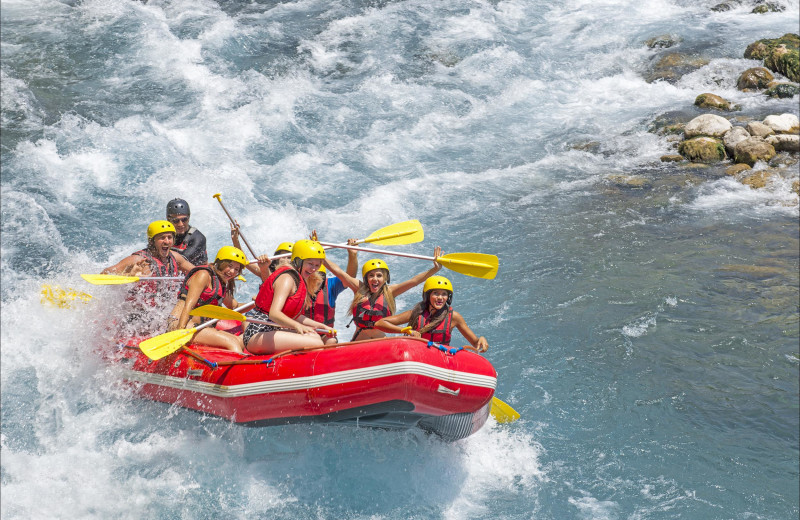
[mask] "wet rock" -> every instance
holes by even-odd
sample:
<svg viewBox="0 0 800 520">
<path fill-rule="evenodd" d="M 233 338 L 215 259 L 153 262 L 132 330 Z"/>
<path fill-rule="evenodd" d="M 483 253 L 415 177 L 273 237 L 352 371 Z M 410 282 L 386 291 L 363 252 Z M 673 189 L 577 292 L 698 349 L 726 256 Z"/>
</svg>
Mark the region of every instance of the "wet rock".
<svg viewBox="0 0 800 520">
<path fill-rule="evenodd" d="M 735 126 L 723 136 L 723 143 L 729 156 L 733 157 L 736 144 L 749 138 L 750 136 L 749 132 L 744 128 L 740 126 Z"/>
<path fill-rule="evenodd" d="M 582 151 L 590 153 L 598 153 L 601 148 L 601 143 L 598 141 L 579 141 L 581 142 L 570 143 L 567 147 L 572 150 Z"/>
<path fill-rule="evenodd" d="M 695 117 L 693 108 L 692 112 L 682 111 L 673 111 L 661 114 L 655 118 L 648 128 L 649 132 L 661 135 L 677 135 L 682 134 L 686 123 Z"/>
<path fill-rule="evenodd" d="M 766 138 L 765 142 L 773 146 L 776 151 L 800 152 L 800 135 L 784 134 L 780 134 L 778 135 L 772 135 Z"/>
<path fill-rule="evenodd" d="M 684 128 L 684 134 L 687 139 L 699 136 L 717 137 L 722 138 L 732 127 L 731 123 L 726 119 L 717 115 L 711 114 L 704 114 L 691 120 Z"/>
<path fill-rule="evenodd" d="M 781 12 L 785 10 L 785 7 L 777 3 L 773 2 L 766 2 L 755 7 L 751 12 L 757 14 L 762 14 L 770 12 Z"/>
<path fill-rule="evenodd" d="M 747 123 L 747 129 L 748 133 L 752 136 L 764 138 L 775 133 L 773 129 L 763 123 L 755 121 Z"/>
<path fill-rule="evenodd" d="M 749 45 L 745 51 L 744 57 L 748 59 L 753 59 L 764 60 L 764 66 L 771 70 L 782 74 L 794 82 L 800 82 L 800 35 L 791 33 L 788 33 L 779 38 L 759 40 Z"/>
<path fill-rule="evenodd" d="M 800 160 L 797 155 L 792 155 L 788 153 L 779 153 L 774 158 L 770 160 L 768 164 L 772 167 L 777 168 L 788 168 L 797 165 Z"/>
<path fill-rule="evenodd" d="M 792 83 L 777 83 L 773 82 L 765 92 L 765 95 L 772 98 L 779 98 L 783 99 L 790 98 L 796 95 L 800 94 L 800 86 Z"/>
<path fill-rule="evenodd" d="M 691 162 L 700 163 L 709 163 L 723 161 L 726 157 L 725 148 L 720 140 L 708 137 L 697 137 L 681 142 L 678 148 L 679 153 Z"/>
<path fill-rule="evenodd" d="M 667 154 L 669 155 L 664 155 L 659 158 L 663 162 L 681 162 L 685 160 L 685 159 L 682 155 L 674 154 Z"/>
<path fill-rule="evenodd" d="M 665 34 L 648 39 L 645 43 L 646 46 L 651 49 L 664 48 L 668 48 L 677 44 L 682 40 L 678 37 L 675 37 L 669 34 Z"/>
<path fill-rule="evenodd" d="M 649 182 L 645 177 L 636 175 L 629 175 L 615 174 L 606 176 L 607 180 L 618 187 L 632 189 L 641 189 L 649 186 Z"/>
<path fill-rule="evenodd" d="M 733 110 L 734 108 L 729 101 L 717 95 L 710 93 L 705 93 L 698 95 L 694 103 L 694 104 L 700 108 L 707 108 L 728 111 Z"/>
<path fill-rule="evenodd" d="M 717 4 L 712 7 L 711 10 L 717 12 L 725 12 L 731 10 L 733 7 L 741 4 L 741 0 L 728 0 L 728 1 Z"/>
<path fill-rule="evenodd" d="M 757 89 L 765 89 L 774 78 L 770 71 L 763 67 L 756 67 L 745 70 L 737 80 L 737 88 L 743 91 Z"/>
<path fill-rule="evenodd" d="M 650 74 L 646 78 L 646 82 L 651 83 L 655 81 L 662 80 L 672 83 L 676 82 L 684 75 L 694 71 L 708 64 L 708 60 L 704 58 L 678 53 L 670 53 L 660 58 L 655 64 Z"/>
<path fill-rule="evenodd" d="M 735 176 L 740 173 L 751 169 L 751 166 L 744 164 L 734 164 L 725 169 L 725 174 L 731 176 Z"/>
<path fill-rule="evenodd" d="M 745 176 L 739 181 L 754 189 L 759 189 L 765 187 L 770 181 L 770 180 L 779 175 L 773 170 L 761 170 Z"/>
<path fill-rule="evenodd" d="M 735 146 L 734 153 L 735 162 L 747 164 L 752 166 L 759 161 L 769 161 L 776 153 L 774 147 L 760 138 L 754 137 L 749 138 L 740 142 Z"/>
<path fill-rule="evenodd" d="M 792 183 L 791 191 L 795 192 L 796 194 L 800 195 L 800 181 L 796 180 Z"/>
<path fill-rule="evenodd" d="M 764 124 L 772 128 L 776 134 L 796 134 L 800 133 L 800 121 L 796 115 L 788 113 L 778 115 L 768 115 L 763 121 Z"/>
</svg>

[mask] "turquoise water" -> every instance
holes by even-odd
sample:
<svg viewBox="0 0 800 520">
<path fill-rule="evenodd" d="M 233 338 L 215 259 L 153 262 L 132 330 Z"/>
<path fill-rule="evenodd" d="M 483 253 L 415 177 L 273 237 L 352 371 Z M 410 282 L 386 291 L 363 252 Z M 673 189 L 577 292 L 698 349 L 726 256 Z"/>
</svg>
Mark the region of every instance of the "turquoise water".
<svg viewBox="0 0 800 520">
<path fill-rule="evenodd" d="M 567 1 L 563 2 L 256 2 L 4 1 L 2 7 L 2 330 L 2 451 L 2 518 L 699 518 L 781 519 L 798 517 L 800 319 L 798 197 L 789 188 L 798 173 L 754 191 L 714 169 L 688 169 L 658 161 L 672 150 L 666 137 L 648 131 L 656 117 L 675 110 L 692 115 L 695 96 L 710 90 L 742 106 L 742 117 L 799 111 L 796 102 L 736 91 L 736 76 L 755 63 L 740 58 L 748 43 L 798 30 L 798 1 L 779 1 L 786 11 L 757 16 L 749 3 L 720 14 L 709 10 L 716 2 Z M 193 223 L 207 235 L 212 251 L 228 242 L 227 218 L 211 195 L 219 192 L 255 248 L 265 251 L 317 228 L 321 238 L 341 241 L 408 218 L 422 221 L 426 242 L 397 249 L 428 255 L 437 243 L 447 252 L 497 253 L 501 271 L 492 282 L 447 272 L 456 289 L 455 306 L 491 345 L 487 357 L 498 371 L 498 396 L 522 413 L 513 425 L 490 424 L 468 439 L 448 445 L 418 432 L 397 432 L 313 425 L 250 429 L 132 397 L 114 368 L 104 365 L 94 351 L 105 346 L 122 290 L 85 284 L 78 274 L 96 272 L 143 246 L 144 229 L 176 195 L 190 201 Z M 644 81 L 659 54 L 642 43 L 664 33 L 681 40 L 674 50 L 707 58 L 708 64 L 672 83 Z M 38 296 L 43 282 L 90 292 L 94 303 L 70 310 L 43 307 Z M 396 280 L 428 268 L 428 262 L 387 257 Z M 620 185 L 612 175 L 634 175 L 641 186 Z M 399 298 L 401 309 L 416 303 L 417 290 Z M 342 295 L 336 327 L 346 330 Z M 254 293 L 254 280 L 239 290 Z"/>
</svg>

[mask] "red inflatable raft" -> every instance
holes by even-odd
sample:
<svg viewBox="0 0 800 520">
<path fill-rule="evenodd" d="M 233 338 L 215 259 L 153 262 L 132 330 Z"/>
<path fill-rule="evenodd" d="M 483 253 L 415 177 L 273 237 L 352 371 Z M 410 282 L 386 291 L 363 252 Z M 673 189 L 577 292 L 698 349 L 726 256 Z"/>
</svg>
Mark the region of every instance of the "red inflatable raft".
<svg viewBox="0 0 800 520">
<path fill-rule="evenodd" d="M 423 340 L 406 337 L 396 337 L 346 343 L 333 347 L 298 352 L 292 351 L 271 356 L 240 355 L 225 350 L 197 345 L 190 345 L 157 361 L 152 361 L 138 349 L 138 338 L 119 344 L 113 359 L 123 366 L 125 380 L 131 383 L 141 396 L 160 402 L 174 404 L 250 426 L 260 426 L 312 422 L 330 422 L 398 429 L 419 428 L 434 433 L 447 440 L 456 440 L 466 437 L 480 429 L 487 419 L 496 383 L 496 372 L 490 363 L 480 355 L 464 349 L 440 347 Z"/>
</svg>

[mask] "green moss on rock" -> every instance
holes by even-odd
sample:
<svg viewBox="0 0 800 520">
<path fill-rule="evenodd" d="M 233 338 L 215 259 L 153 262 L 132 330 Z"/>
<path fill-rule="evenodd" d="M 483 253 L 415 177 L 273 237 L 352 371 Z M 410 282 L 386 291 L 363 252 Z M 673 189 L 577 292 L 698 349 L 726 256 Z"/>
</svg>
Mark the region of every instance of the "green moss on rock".
<svg viewBox="0 0 800 520">
<path fill-rule="evenodd" d="M 703 163 L 709 163 L 722 161 L 727 157 L 723 143 L 719 140 L 707 137 L 698 137 L 696 138 L 683 141 L 679 144 L 678 152 L 692 162 Z"/>
<path fill-rule="evenodd" d="M 755 42 L 749 45 L 744 53 L 744 57 L 748 59 L 757 59 L 764 60 L 765 67 L 775 72 L 781 73 L 792 81 L 796 82 L 800 82 L 800 35 L 791 33 L 788 33 L 779 38 L 773 39 L 763 39 Z"/>
</svg>

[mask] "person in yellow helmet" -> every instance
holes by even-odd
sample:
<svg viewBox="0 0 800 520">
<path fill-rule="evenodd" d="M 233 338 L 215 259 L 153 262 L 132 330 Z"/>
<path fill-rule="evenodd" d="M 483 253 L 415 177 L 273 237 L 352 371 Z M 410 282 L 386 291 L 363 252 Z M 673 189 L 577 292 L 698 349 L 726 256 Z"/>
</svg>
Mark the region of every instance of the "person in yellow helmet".
<svg viewBox="0 0 800 520">
<path fill-rule="evenodd" d="M 255 307 L 247 313 L 248 319 L 243 337 L 246 350 L 254 354 L 269 354 L 295 348 L 322 346 L 323 342 L 316 329 L 326 329 L 329 334 L 334 332 L 325 325 L 302 315 L 307 298 L 307 281 L 316 274 L 325 256 L 325 251 L 319 243 L 311 240 L 299 240 L 293 244 L 291 260 L 291 265 L 278 267 L 261 286 L 255 300 Z M 270 321 L 276 325 L 257 323 Z"/>
<path fill-rule="evenodd" d="M 116 264 L 103 270 L 102 274 L 112 274 L 147 277 L 177 277 L 190 271 L 195 266 L 179 253 L 172 250 L 176 231 L 172 223 L 164 220 L 156 220 L 149 225 L 146 232 L 148 240 L 147 247 L 135 252 L 124 258 Z M 175 280 L 161 280 L 157 281 L 140 281 L 129 286 L 121 313 L 129 333 L 139 335 L 149 335 L 159 330 L 168 304 L 172 302 L 179 282 Z"/>
<path fill-rule="evenodd" d="M 199 306 L 224 304 L 228 309 L 238 307 L 238 302 L 234 299 L 235 279 L 249 263 L 243 251 L 232 246 L 224 246 L 219 250 L 213 264 L 198 266 L 189 271 L 182 284 L 178 295 L 178 299 L 168 319 L 168 331 L 185 328 L 190 324 L 196 325 L 201 322 L 202 318 L 189 316 L 190 311 Z M 223 348 L 242 354 L 244 345 L 240 336 L 208 327 L 198 331 L 192 342 Z"/>
<path fill-rule="evenodd" d="M 104 269 L 101 274 L 115 274 L 137 276 L 176 276 L 180 273 L 186 273 L 195 266 L 187 260 L 180 254 L 171 250 L 176 234 L 175 227 L 169 221 L 158 220 L 151 223 L 147 228 L 147 236 L 148 240 L 147 247 L 135 252 L 114 265 Z"/>
<path fill-rule="evenodd" d="M 420 337 L 441 345 L 450 345 L 452 329 L 456 327 L 468 342 L 480 352 L 485 352 L 488 348 L 488 343 L 484 336 L 478 337 L 468 326 L 461 314 L 451 308 L 454 292 L 451 282 L 443 276 L 432 276 L 426 280 L 422 292 L 423 300 L 409 310 L 396 315 L 381 319 L 375 324 L 375 328 L 390 333 L 405 333 L 414 337 Z M 405 329 L 400 327 L 406 325 Z"/>
<path fill-rule="evenodd" d="M 358 280 L 345 272 L 331 260 L 326 258 L 323 263 L 328 269 L 341 279 L 344 284 L 354 292 L 354 298 L 350 306 L 354 322 L 357 328 L 351 341 L 359 339 L 369 339 L 385 337 L 384 332 L 375 328 L 376 322 L 395 313 L 395 297 L 418 285 L 438 272 L 443 266 L 434 260 L 434 266 L 427 271 L 420 273 L 405 281 L 391 285 L 388 265 L 383 260 L 377 259 L 369 260 L 362 266 L 362 279 Z M 434 258 L 439 258 L 442 254 L 441 248 L 436 246 L 434 250 Z"/>
</svg>

